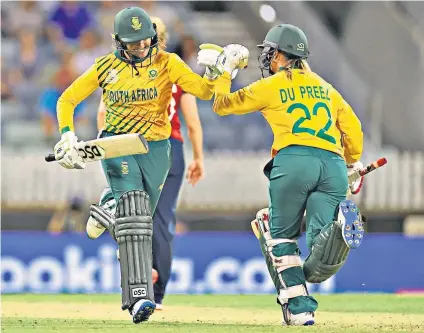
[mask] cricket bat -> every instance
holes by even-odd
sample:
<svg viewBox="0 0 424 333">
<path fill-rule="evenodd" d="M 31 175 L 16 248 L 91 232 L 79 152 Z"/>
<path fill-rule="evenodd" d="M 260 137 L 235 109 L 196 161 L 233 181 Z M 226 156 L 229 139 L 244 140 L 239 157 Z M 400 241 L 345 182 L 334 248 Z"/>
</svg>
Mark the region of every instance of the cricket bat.
<svg viewBox="0 0 424 333">
<path fill-rule="evenodd" d="M 83 160 L 85 162 L 93 162 L 101 160 L 123 156 L 149 153 L 148 144 L 144 137 L 140 134 L 122 134 L 88 141 L 79 143 L 76 146 L 79 155 Z M 54 154 L 50 154 L 45 157 L 46 162 L 51 162 L 56 161 Z"/>
<path fill-rule="evenodd" d="M 387 163 L 387 159 L 383 157 L 369 164 L 369 165 L 362 169 L 356 171 L 350 175 L 348 176 L 349 184 L 351 184 L 362 177 L 379 168 L 383 166 Z"/>
</svg>

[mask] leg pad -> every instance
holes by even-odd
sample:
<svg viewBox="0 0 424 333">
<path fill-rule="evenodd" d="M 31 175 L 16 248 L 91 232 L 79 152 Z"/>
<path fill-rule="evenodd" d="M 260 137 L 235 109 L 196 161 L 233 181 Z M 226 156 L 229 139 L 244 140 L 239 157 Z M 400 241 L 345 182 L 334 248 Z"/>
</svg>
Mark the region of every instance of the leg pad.
<svg viewBox="0 0 424 333">
<path fill-rule="evenodd" d="M 124 193 L 118 201 L 117 206 L 115 224 L 115 234 L 119 248 L 121 275 L 122 299 L 122 310 L 131 309 L 134 304 L 140 299 L 148 299 L 153 301 L 154 297 L 152 279 L 152 244 L 153 224 L 151 212 L 149 196 L 146 192 L 134 190 Z"/>
<path fill-rule="evenodd" d="M 349 249 L 342 237 L 341 228 L 334 222 L 323 228 L 314 241 L 311 253 L 305 261 L 303 267 L 306 280 L 311 283 L 320 283 L 326 280 L 338 272 L 345 262 L 349 253 Z"/>
</svg>

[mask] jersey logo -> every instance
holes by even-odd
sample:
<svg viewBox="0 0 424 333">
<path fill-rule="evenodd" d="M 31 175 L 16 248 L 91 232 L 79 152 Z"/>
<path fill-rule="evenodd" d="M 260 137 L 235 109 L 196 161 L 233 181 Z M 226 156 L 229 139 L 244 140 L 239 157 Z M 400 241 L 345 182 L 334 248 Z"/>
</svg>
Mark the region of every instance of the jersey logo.
<svg viewBox="0 0 424 333">
<path fill-rule="evenodd" d="M 122 175 L 128 175 L 129 173 L 129 171 L 128 162 L 123 161 L 121 164 L 121 171 Z"/>
<path fill-rule="evenodd" d="M 297 50 L 304 51 L 305 47 L 304 43 L 301 43 L 297 44 Z"/>
<path fill-rule="evenodd" d="M 105 83 L 110 84 L 115 84 L 118 80 L 119 79 L 118 75 L 118 71 L 115 69 L 111 69 L 108 74 L 108 75 L 105 80 Z"/>
<path fill-rule="evenodd" d="M 142 23 L 140 22 L 138 17 L 132 17 L 132 23 L 131 27 L 135 30 L 136 30 L 136 31 L 141 29 L 142 27 Z"/>
<path fill-rule="evenodd" d="M 149 74 L 149 79 L 153 80 L 154 79 L 158 76 L 158 71 L 155 69 L 151 69 L 150 71 L 149 69 L 148 76 Z"/>
</svg>

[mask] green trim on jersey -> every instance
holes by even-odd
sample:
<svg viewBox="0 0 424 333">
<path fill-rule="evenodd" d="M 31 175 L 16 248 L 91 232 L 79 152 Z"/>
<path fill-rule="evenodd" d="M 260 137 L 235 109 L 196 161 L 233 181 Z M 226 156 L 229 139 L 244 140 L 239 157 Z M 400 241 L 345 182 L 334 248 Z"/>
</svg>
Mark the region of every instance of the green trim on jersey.
<svg viewBox="0 0 424 333">
<path fill-rule="evenodd" d="M 70 131 L 70 127 L 69 126 L 65 126 L 67 127 L 62 128 L 60 132 L 62 134 L 63 134 Z"/>
</svg>

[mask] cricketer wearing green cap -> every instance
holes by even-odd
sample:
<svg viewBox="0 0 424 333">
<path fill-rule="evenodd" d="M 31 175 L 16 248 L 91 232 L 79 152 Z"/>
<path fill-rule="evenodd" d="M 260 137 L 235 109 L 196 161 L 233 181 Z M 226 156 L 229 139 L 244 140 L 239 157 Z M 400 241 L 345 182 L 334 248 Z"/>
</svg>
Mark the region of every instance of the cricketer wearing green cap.
<svg viewBox="0 0 424 333">
<path fill-rule="evenodd" d="M 105 125 L 104 129 L 100 134 L 101 139 L 126 133 L 142 134 L 148 143 L 149 153 L 142 155 L 125 156 L 103 160 L 102 167 L 117 205 L 116 213 L 112 216 L 101 207 L 94 206 L 90 213 L 114 226 L 112 232 L 119 245 L 122 294 L 122 309 L 131 312 L 134 324 L 146 321 L 155 309 L 152 275 L 152 217 L 170 167 L 170 142 L 171 126 L 168 116 L 168 108 L 172 95 L 172 87 L 175 83 L 185 92 L 204 100 L 210 100 L 214 93 L 214 82 L 193 72 L 176 54 L 167 52 L 160 48 L 156 26 L 144 10 L 137 7 L 129 7 L 120 11 L 115 17 L 112 36 L 116 47 L 115 51 L 95 59 L 93 65 L 74 82 L 60 97 L 57 104 L 57 113 L 61 139 L 54 149 L 56 159 L 61 166 L 71 169 L 83 169 L 85 164 L 75 147 L 78 141 L 73 124 L 73 115 L 75 107 L 97 89 L 101 88 L 103 101 L 106 108 Z"/>
<path fill-rule="evenodd" d="M 283 314 L 282 325 L 311 325 L 315 324 L 314 313 L 319 304 L 308 292 L 306 282 L 320 283 L 330 278 L 345 264 L 350 250 L 359 247 L 363 239 L 364 229 L 358 209 L 353 201 L 346 199 L 348 188 L 348 173 L 347 164 L 359 163 L 363 147 L 363 136 L 359 119 L 337 90 L 310 69 L 306 62 L 309 52 L 309 44 L 305 34 L 300 28 L 289 24 L 280 24 L 270 29 L 261 45 L 257 46 L 262 50 L 257 62 L 264 78 L 231 94 L 231 79 L 228 75 L 218 78 L 213 110 L 221 116 L 233 114 L 241 115 L 257 111 L 261 112 L 273 131 L 274 139 L 271 151 L 272 159 L 264 168 L 264 172 L 269 181 L 269 207 L 258 212 L 252 226 L 259 242 L 278 295 L 276 300 L 281 306 Z M 297 240 L 301 235 L 301 224 L 306 210 L 306 239 L 310 254 L 303 264 L 301 260 Z M 232 53 L 237 53 L 240 45 L 231 46 Z"/>
</svg>

